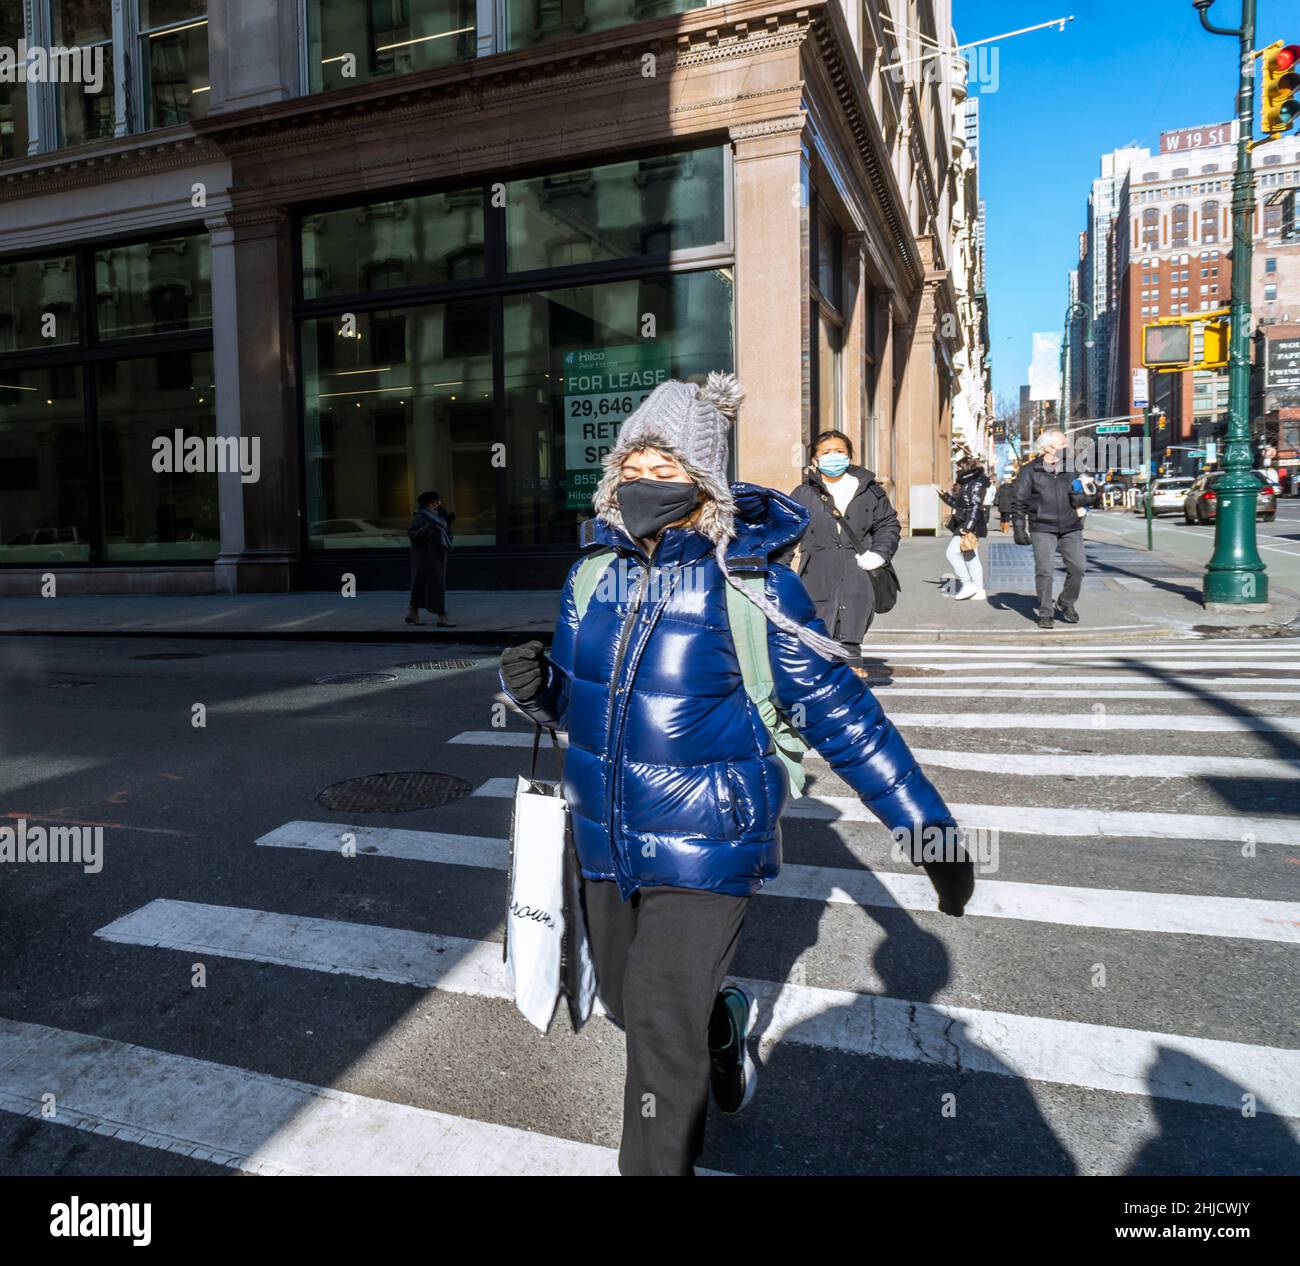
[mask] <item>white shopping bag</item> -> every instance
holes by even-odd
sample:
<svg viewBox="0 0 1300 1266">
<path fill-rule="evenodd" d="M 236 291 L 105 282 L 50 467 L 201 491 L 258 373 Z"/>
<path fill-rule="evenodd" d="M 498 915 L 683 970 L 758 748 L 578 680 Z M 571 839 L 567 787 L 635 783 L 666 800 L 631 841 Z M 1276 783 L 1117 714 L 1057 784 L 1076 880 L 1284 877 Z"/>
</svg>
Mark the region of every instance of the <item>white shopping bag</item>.
<svg viewBox="0 0 1300 1266">
<path fill-rule="evenodd" d="M 508 905 L 504 953 L 518 1009 L 539 1031 L 547 1032 L 560 993 L 566 996 L 575 1031 L 589 1018 L 595 993 L 595 977 L 580 900 L 576 860 L 569 840 L 567 807 L 558 785 L 535 778 L 540 728 L 534 740 L 531 776 L 517 778 L 510 842 L 511 861 L 508 884 Z"/>
</svg>

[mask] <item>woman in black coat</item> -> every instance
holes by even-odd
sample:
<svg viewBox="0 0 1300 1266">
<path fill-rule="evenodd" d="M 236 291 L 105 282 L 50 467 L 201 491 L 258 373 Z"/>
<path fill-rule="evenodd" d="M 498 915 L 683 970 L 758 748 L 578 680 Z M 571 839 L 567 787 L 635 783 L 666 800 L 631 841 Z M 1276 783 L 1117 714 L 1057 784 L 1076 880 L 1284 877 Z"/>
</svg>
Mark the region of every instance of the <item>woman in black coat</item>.
<svg viewBox="0 0 1300 1266">
<path fill-rule="evenodd" d="M 419 611 L 422 607 L 436 615 L 438 627 L 455 627 L 447 618 L 445 603 L 447 561 L 452 545 L 451 525 L 456 515 L 444 507 L 437 492 L 430 491 L 420 494 L 416 511 L 408 528 L 408 536 L 411 541 L 411 590 L 409 608 L 405 618 L 408 624 L 420 624 Z"/>
<path fill-rule="evenodd" d="M 1014 484 L 1014 475 L 1007 479 L 999 486 L 996 496 L 996 503 L 999 514 L 1001 533 L 1006 534 L 1010 532 L 1013 506 Z"/>
<path fill-rule="evenodd" d="M 875 592 L 870 572 L 889 563 L 899 546 L 900 524 L 887 495 L 872 471 L 852 463 L 852 442 L 840 431 L 824 431 L 817 436 L 812 447 L 812 460 L 800 485 L 789 494 L 810 511 L 811 523 L 799 543 L 800 557 L 798 572 L 825 626 L 835 640 L 855 645 L 861 643 L 875 615 Z"/>
<path fill-rule="evenodd" d="M 987 536 L 987 511 L 983 503 L 991 481 L 978 459 L 966 456 L 958 465 L 956 482 L 950 492 L 940 491 L 940 496 L 954 510 L 946 525 L 953 534 L 947 552 L 947 557 L 962 585 L 954 596 L 961 600 L 981 600 L 986 598 L 982 567 L 978 552 L 978 539 Z"/>
</svg>

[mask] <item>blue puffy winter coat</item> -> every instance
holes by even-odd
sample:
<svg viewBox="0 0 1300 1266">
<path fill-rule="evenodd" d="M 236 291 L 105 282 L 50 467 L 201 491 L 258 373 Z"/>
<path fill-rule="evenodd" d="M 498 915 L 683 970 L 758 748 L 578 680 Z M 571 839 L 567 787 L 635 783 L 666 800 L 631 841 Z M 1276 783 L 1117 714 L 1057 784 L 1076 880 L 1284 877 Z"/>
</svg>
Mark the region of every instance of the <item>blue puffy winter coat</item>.
<svg viewBox="0 0 1300 1266">
<path fill-rule="evenodd" d="M 609 567 L 625 570 L 605 577 L 579 620 L 574 599 L 575 566 L 566 579 L 544 689 L 523 710 L 544 726 L 567 728 L 569 740 L 563 783 L 582 871 L 589 879 L 616 881 L 625 898 L 641 886 L 669 885 L 747 896 L 778 875 L 781 859 L 779 819 L 789 794 L 785 772 L 757 709 L 746 692 L 728 621 L 725 588 L 710 540 L 690 528 L 668 528 L 651 561 L 627 534 L 599 519 L 585 525 L 588 545 L 616 550 Z M 944 802 L 870 692 L 844 663 L 832 663 L 768 621 L 775 703 L 887 827 L 955 826 Z M 735 483 L 737 537 L 726 550 L 731 573 L 766 571 L 766 595 L 799 624 L 825 631 L 797 574 L 769 557 L 795 544 L 808 522 L 807 512 L 783 493 Z"/>
</svg>

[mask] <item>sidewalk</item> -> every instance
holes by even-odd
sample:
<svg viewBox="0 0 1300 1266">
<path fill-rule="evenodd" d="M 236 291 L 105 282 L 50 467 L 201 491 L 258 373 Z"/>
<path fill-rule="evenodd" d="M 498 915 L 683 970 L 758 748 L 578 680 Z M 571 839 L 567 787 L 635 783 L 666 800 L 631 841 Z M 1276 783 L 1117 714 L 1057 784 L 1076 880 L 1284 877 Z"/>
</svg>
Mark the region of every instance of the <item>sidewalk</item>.
<svg viewBox="0 0 1300 1266">
<path fill-rule="evenodd" d="M 944 555 L 948 536 L 905 539 L 895 562 L 903 588 L 896 608 L 873 625 L 869 641 L 886 642 L 897 637 L 931 641 L 1045 640 L 1300 636 L 1300 598 L 1272 585 L 1270 612 L 1207 613 L 1200 604 L 1202 571 L 1168 553 L 1133 548 L 1105 529 L 1104 515 L 1087 526 L 1088 571 L 1079 603 L 1081 622 L 1076 627 L 1059 624 L 1051 635 L 1035 628 L 1031 551 L 994 532 L 981 546 L 988 601 L 956 603 L 939 591 L 940 577 L 951 570 Z M 81 595 L 47 599 L 26 596 L 0 598 L 0 635 L 122 636 L 422 642 L 504 645 L 528 636 L 548 637 L 559 609 L 557 591 L 451 591 L 447 608 L 457 627 L 438 630 L 426 613 L 422 627 L 404 625 L 405 591 L 369 592 L 347 599 L 333 592 L 225 595 Z"/>
</svg>

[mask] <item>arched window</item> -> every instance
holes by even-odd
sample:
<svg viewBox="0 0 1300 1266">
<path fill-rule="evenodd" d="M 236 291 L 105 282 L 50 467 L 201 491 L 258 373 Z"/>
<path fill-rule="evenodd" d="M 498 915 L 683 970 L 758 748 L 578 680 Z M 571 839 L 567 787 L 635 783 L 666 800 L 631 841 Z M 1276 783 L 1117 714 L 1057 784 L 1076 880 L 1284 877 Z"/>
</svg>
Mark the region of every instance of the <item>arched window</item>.
<svg viewBox="0 0 1300 1266">
<path fill-rule="evenodd" d="M 1201 205 L 1201 242 L 1206 243 L 1217 243 L 1219 239 L 1219 203 L 1214 200 L 1208 200 Z"/>
<path fill-rule="evenodd" d="M 1189 225 L 1189 206 L 1185 203 L 1178 203 L 1172 208 L 1171 217 L 1171 244 L 1176 247 L 1188 245 Z"/>
</svg>

